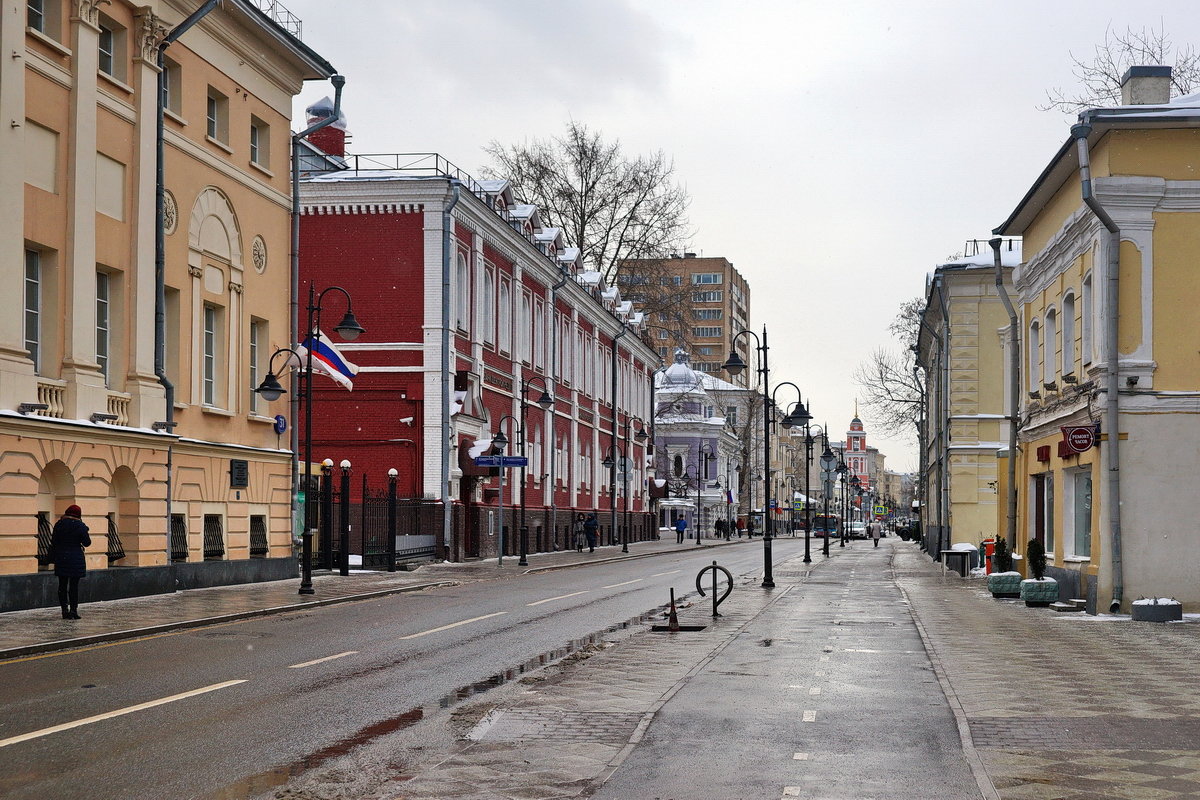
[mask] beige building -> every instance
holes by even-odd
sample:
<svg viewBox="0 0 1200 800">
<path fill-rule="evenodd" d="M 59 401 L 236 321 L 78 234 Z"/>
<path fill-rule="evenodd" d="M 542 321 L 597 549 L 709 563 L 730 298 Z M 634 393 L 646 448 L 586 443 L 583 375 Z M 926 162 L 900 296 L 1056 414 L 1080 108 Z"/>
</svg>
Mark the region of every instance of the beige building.
<svg viewBox="0 0 1200 800">
<path fill-rule="evenodd" d="M 662 259 L 637 259 L 624 262 L 618 281 L 626 298 L 637 301 L 650 312 L 652 324 L 661 328 L 649 330 L 649 339 L 666 363 L 677 346 L 687 350 L 693 359 L 691 365 L 696 371 L 719 375 L 742 387 L 749 387 L 756 380 L 755 340 L 746 335 L 737 340 L 737 351 L 750 367 L 737 376 L 730 376 L 721 369 L 733 345 L 733 337 L 750 326 L 750 286 L 729 260 L 723 257 L 699 257 L 689 252 Z"/>
<path fill-rule="evenodd" d="M 923 450 L 921 482 L 922 522 L 927 550 L 934 555 L 956 543 L 978 543 L 997 534 L 998 507 L 1003 505 L 998 484 L 998 451 L 1007 447 L 1009 430 L 1007 341 L 1010 319 L 997 288 L 993 252 L 984 242 L 972 242 L 971 255 L 937 267 L 928 280 L 917 354 L 918 365 L 924 370 L 927 401 L 921 438 Z M 1011 269 L 1020 259 L 1019 243 L 1002 243 L 1002 281 L 1011 295 Z"/>
<path fill-rule="evenodd" d="M 167 0 L 139 6 L 124 0 L 0 0 L 0 41 L 7 56 L 0 61 L 0 181 L 0 272 L 6 275 L 0 333 L 0 611 L 19 582 L 35 597 L 46 588 L 48 528 L 70 503 L 80 504 L 94 541 L 87 554 L 90 599 L 292 573 L 291 455 L 269 409 L 253 393 L 273 350 L 289 343 L 289 155 L 291 106 L 304 81 L 332 76 L 334 68 L 250 1 L 225 0 L 164 50 L 165 242 L 163 357 L 157 363 L 175 392 L 171 408 L 156 368 L 156 171 L 158 56 L 163 37 L 202 5 L 198 0 Z M 106 567 L 143 568 L 112 580 Z"/>
</svg>

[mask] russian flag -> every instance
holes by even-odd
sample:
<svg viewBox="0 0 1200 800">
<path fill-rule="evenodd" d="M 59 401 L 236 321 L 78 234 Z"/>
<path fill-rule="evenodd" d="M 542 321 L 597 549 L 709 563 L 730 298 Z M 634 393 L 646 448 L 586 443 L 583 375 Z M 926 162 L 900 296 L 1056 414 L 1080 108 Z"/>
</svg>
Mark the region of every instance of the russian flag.
<svg viewBox="0 0 1200 800">
<path fill-rule="evenodd" d="M 352 391 L 353 379 L 359 370 L 358 366 L 348 361 L 322 332 L 317 330 L 315 339 L 311 334 L 300 346 L 300 355 L 306 355 L 307 351 L 311 348 L 312 363 L 315 370 L 321 371 L 346 388 Z"/>
</svg>

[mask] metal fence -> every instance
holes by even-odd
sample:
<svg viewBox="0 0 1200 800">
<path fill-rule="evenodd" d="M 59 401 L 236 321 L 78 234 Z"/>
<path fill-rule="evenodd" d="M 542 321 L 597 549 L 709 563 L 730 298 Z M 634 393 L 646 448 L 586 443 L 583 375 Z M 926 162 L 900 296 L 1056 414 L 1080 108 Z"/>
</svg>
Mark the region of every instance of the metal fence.
<svg viewBox="0 0 1200 800">
<path fill-rule="evenodd" d="M 335 569 L 341 567 L 343 539 L 352 560 L 365 569 L 386 569 L 404 561 L 435 556 L 435 531 L 440 529 L 441 505 L 439 501 L 395 497 L 390 488 L 380 489 L 370 487 L 368 475 L 363 474 L 358 492 L 352 490 L 343 497 L 342 482 L 335 476 L 323 476 L 318 507 L 318 545 L 314 547 L 314 557 L 319 568 Z M 343 519 L 348 523 L 348 530 L 342 531 Z"/>
</svg>

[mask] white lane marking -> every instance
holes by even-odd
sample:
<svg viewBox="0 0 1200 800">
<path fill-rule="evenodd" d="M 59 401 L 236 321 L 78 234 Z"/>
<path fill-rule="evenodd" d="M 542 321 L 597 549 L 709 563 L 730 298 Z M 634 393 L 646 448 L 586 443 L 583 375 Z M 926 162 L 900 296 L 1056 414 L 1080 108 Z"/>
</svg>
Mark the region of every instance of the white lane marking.
<svg viewBox="0 0 1200 800">
<path fill-rule="evenodd" d="M 586 590 L 549 598 L 525 604 L 529 607 L 531 607 L 546 603 L 568 598 L 588 593 L 588 590 Z"/>
<path fill-rule="evenodd" d="M 880 653 L 880 650 L 872 649 L 851 649 L 847 648 L 849 649 L 845 649 L 845 652 L 868 653 Z"/>
<path fill-rule="evenodd" d="M 612 585 L 605 586 L 601 587 L 605 589 L 611 588 L 615 588 L 635 583 L 640 582 L 645 579 L 638 578 L 640 579 L 636 579 Z"/>
<path fill-rule="evenodd" d="M 358 653 L 358 651 L 348 651 L 336 654 L 289 666 L 288 669 L 298 669 L 337 659 Z"/>
<path fill-rule="evenodd" d="M 796 786 L 784 786 L 782 798 L 795 797 L 799 797 L 801 793 L 802 787 Z"/>
<path fill-rule="evenodd" d="M 669 575 L 676 574 L 683 570 L 673 570 L 667 572 L 657 573 L 650 576 L 651 577 L 657 577 Z"/>
<path fill-rule="evenodd" d="M 802 721 L 807 723 L 816 721 L 816 710 L 804 710 Z"/>
<path fill-rule="evenodd" d="M 247 682 L 245 679 L 227 681 L 200 688 L 93 716 L 65 723 L 0 740 L 0 748 L 90 724 L 140 711 Z"/>
<path fill-rule="evenodd" d="M 787 688 L 794 689 L 799 689 L 808 688 L 804 685 L 793 684 L 791 685 L 787 685 L 786 689 Z"/>
<path fill-rule="evenodd" d="M 482 620 L 506 614 L 509 613 L 503 611 L 464 620 L 424 631 L 400 637 L 400 640 L 412 639 L 439 632 Z"/>
<path fill-rule="evenodd" d="M 809 689 L 809 695 L 821 695 L 821 687 L 813 687 Z"/>
<path fill-rule="evenodd" d="M 809 753 L 805 752 L 796 752 L 793 756 L 793 760 L 809 760 Z"/>
</svg>

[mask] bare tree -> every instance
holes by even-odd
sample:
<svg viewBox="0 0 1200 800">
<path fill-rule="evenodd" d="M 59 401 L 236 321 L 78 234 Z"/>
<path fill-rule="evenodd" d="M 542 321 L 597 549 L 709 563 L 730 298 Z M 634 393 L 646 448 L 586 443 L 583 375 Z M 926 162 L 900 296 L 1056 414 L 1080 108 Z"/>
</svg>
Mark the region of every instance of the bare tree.
<svg viewBox="0 0 1200 800">
<path fill-rule="evenodd" d="M 867 360 L 855 369 L 854 380 L 863 393 L 860 399 L 872 426 L 891 436 L 913 437 L 917 434 L 925 388 L 923 374 L 917 370 L 914 349 L 920 333 L 920 321 L 924 306 L 923 298 L 915 298 L 903 303 L 897 316 L 889 326 L 889 330 L 902 347 L 899 351 L 883 347 L 876 349 Z"/>
<path fill-rule="evenodd" d="M 1162 27 L 1136 30 L 1129 26 L 1123 33 L 1107 29 L 1102 43 L 1095 45 L 1095 52 L 1089 60 L 1071 54 L 1072 71 L 1080 85 L 1072 94 L 1058 88 L 1047 91 L 1048 103 L 1038 108 L 1073 114 L 1086 108 L 1119 105 L 1121 101 L 1121 78 L 1130 66 L 1171 65 L 1173 95 L 1191 94 L 1200 84 L 1200 55 L 1191 44 L 1176 48 Z"/>
<path fill-rule="evenodd" d="M 674 163 L 661 151 L 631 158 L 624 153 L 618 140 L 608 141 L 582 123 L 570 121 L 564 135 L 546 140 L 535 139 L 522 144 L 504 145 L 493 140 L 484 150 L 495 162 L 482 170 L 484 176 L 508 179 L 521 201 L 537 205 L 548 225 L 561 229 L 569 243 L 580 248 L 586 266 L 602 273 L 609 284 L 614 284 L 621 264 L 625 259 L 658 257 L 681 248 L 690 237 L 686 213 L 691 200 L 686 190 L 676 182 Z"/>
</svg>

